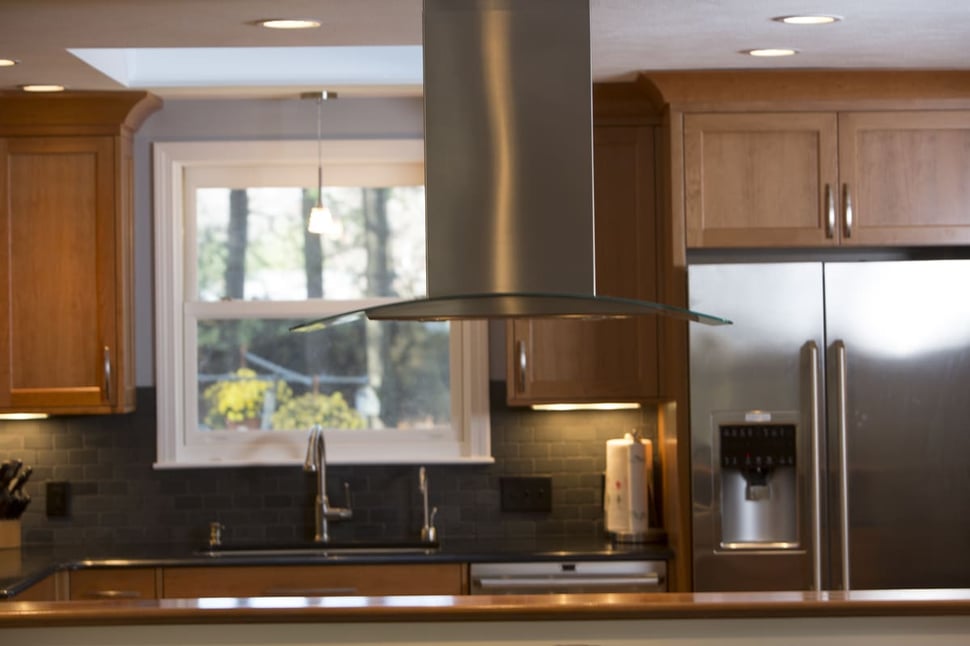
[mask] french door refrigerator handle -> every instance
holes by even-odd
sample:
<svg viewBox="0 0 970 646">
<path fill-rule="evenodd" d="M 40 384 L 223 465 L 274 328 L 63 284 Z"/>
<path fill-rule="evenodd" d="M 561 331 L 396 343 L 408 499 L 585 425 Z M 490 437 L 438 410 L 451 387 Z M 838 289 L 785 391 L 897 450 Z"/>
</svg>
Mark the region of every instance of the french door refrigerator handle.
<svg viewBox="0 0 970 646">
<path fill-rule="evenodd" d="M 840 460 L 839 464 L 840 472 L 840 485 L 839 489 L 841 521 L 840 533 L 842 566 L 842 590 L 850 590 L 849 531 L 848 465 L 847 444 L 847 354 L 844 342 L 840 340 L 834 343 L 837 360 L 838 418 L 837 425 Z"/>
<path fill-rule="evenodd" d="M 814 340 L 807 343 L 810 364 L 809 368 L 811 391 L 811 458 L 812 534 L 813 547 L 812 554 L 813 578 L 813 590 L 822 590 L 822 566 L 821 551 L 822 547 L 821 496 L 821 446 L 819 416 L 820 404 L 820 391 L 819 348 Z"/>
</svg>

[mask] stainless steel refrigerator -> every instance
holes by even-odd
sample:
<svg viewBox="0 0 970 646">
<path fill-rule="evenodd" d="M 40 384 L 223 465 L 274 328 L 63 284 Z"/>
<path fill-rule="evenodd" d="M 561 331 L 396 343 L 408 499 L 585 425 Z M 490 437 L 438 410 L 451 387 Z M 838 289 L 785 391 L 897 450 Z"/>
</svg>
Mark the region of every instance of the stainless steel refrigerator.
<svg viewBox="0 0 970 646">
<path fill-rule="evenodd" d="M 689 266 L 690 308 L 730 318 L 734 326 L 690 328 L 690 401 L 692 473 L 694 587 L 696 591 L 970 587 L 970 260 L 725 264 L 702 264 Z"/>
</svg>

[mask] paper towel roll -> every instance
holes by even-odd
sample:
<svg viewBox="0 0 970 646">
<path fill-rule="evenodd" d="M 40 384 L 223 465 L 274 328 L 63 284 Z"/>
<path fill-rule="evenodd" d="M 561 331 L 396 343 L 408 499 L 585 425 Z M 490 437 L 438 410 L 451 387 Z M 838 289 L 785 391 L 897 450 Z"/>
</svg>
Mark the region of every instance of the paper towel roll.
<svg viewBox="0 0 970 646">
<path fill-rule="evenodd" d="M 606 470 L 604 499 L 605 527 L 607 532 L 613 535 L 619 540 L 641 540 L 649 530 L 649 506 L 648 483 L 651 475 L 652 455 L 652 444 L 650 440 L 634 438 L 632 434 L 627 433 L 624 438 L 608 440 L 606 448 Z"/>
</svg>

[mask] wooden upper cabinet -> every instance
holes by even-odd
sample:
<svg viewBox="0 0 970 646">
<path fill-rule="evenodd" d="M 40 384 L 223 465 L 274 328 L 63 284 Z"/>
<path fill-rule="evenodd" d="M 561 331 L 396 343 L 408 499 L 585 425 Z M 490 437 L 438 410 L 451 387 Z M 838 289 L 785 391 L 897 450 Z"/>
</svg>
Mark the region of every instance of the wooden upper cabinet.
<svg viewBox="0 0 970 646">
<path fill-rule="evenodd" d="M 510 405 L 563 402 L 639 401 L 658 395 L 658 327 L 654 316 L 630 319 L 601 321 L 535 320 L 515 320 L 507 324 L 508 383 L 507 400 Z M 597 288 L 600 294 L 656 301 L 658 273 L 656 246 L 657 225 L 656 212 L 654 132 L 650 126 L 610 126 L 594 128 L 594 188 Z"/>
<path fill-rule="evenodd" d="M 970 243 L 970 111 L 901 111 L 897 112 L 848 112 L 839 114 L 839 138 L 841 193 L 843 218 L 842 245 L 964 245 Z"/>
<path fill-rule="evenodd" d="M 669 196 L 675 247 L 679 245 L 682 226 L 684 248 L 902 246 L 970 244 L 970 72 L 963 70 L 793 70 L 789 71 L 679 71 L 643 73 L 637 82 L 645 94 L 667 110 L 670 179 Z"/>
<path fill-rule="evenodd" d="M 125 412 L 134 408 L 132 160 L 131 131 L 158 104 L 157 100 L 142 92 L 104 93 L 72 93 L 54 98 L 0 94 L 0 236 L 5 252 L 0 258 L 0 412 L 90 413 Z"/>
<path fill-rule="evenodd" d="M 747 113 L 743 114 L 688 114 L 684 116 L 684 174 L 688 247 L 825 246 L 837 244 L 835 193 L 838 189 L 837 160 L 838 143 L 836 115 L 823 113 Z"/>
</svg>

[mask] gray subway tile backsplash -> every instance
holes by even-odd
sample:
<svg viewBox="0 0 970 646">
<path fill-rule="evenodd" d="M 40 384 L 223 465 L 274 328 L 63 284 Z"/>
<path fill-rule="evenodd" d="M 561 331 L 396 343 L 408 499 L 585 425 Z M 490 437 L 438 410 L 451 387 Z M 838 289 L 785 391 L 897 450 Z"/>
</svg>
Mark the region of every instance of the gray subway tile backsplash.
<svg viewBox="0 0 970 646">
<path fill-rule="evenodd" d="M 28 489 L 34 500 L 23 517 L 25 545 L 65 545 L 91 542 L 142 543 L 168 542 L 202 546 L 212 520 L 226 525 L 225 540 L 294 541 L 312 536 L 314 481 L 298 467 L 242 467 L 199 469 L 152 469 L 155 453 L 155 389 L 139 388 L 136 412 L 127 415 L 63 417 L 31 422 L 0 422 L 0 460 L 18 456 L 35 468 Z M 508 408 L 504 403 L 505 383 L 492 382 L 492 447 L 496 462 L 491 465 L 428 465 L 432 504 L 439 508 L 436 524 L 443 539 L 596 537 L 604 535 L 601 496 L 606 440 L 640 426 L 648 438 L 657 436 L 654 411 L 544 412 Z M 355 519 L 330 526 L 335 539 L 416 537 L 421 524 L 421 504 L 417 489 L 417 466 L 333 466 L 328 473 L 333 482 L 351 482 Z M 499 506 L 499 478 L 508 475 L 544 475 L 553 478 L 553 505 L 550 513 L 503 513 Z M 71 483 L 71 515 L 65 518 L 46 518 L 44 482 L 63 479 Z M 344 504 L 339 490 L 336 503 Z"/>
</svg>

